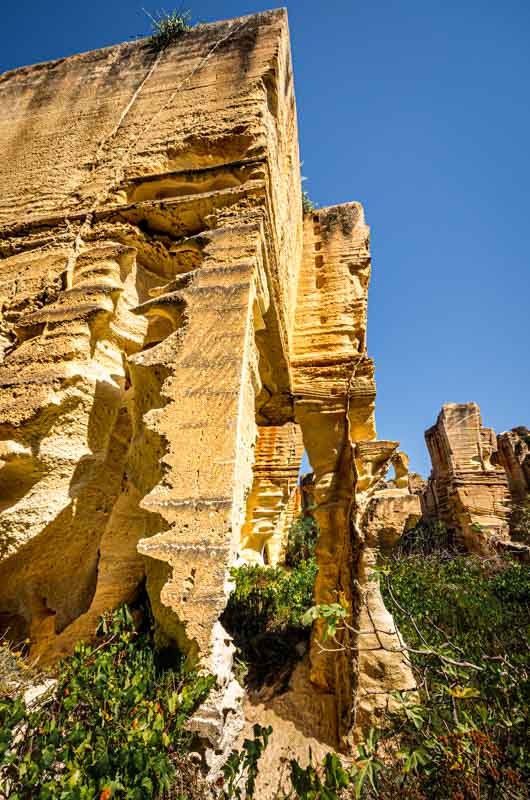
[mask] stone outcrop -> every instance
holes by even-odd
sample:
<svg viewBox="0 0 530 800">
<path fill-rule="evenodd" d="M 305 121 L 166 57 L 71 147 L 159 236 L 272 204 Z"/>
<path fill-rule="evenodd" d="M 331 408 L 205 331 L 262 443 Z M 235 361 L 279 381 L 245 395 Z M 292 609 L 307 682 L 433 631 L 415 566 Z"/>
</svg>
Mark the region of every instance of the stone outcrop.
<svg viewBox="0 0 530 800">
<path fill-rule="evenodd" d="M 316 603 L 341 602 L 352 610 L 350 620 L 357 627 L 360 605 L 359 587 L 352 566 L 358 561 L 359 535 L 358 525 L 365 503 L 386 471 L 397 446 L 395 442 L 376 441 L 374 414 L 375 396 L 374 366 L 366 351 L 366 317 L 368 285 L 370 277 L 369 233 L 362 208 L 358 203 L 318 211 L 304 218 L 304 247 L 298 290 L 292 363 L 296 419 L 301 426 L 309 459 L 314 471 L 313 495 L 315 506 L 313 513 L 320 531 L 316 552 L 319 568 L 315 588 Z M 316 623 L 310 657 L 312 682 L 335 702 L 337 739 L 342 741 L 351 729 L 355 719 L 356 684 L 358 679 L 357 641 L 348 629 L 341 633 L 342 652 L 330 653 L 321 649 L 322 627 Z"/>
<path fill-rule="evenodd" d="M 493 429 L 483 428 L 479 408 L 476 403 L 444 405 L 435 425 L 424 433 L 432 464 L 432 473 L 422 495 L 423 515 L 441 519 L 467 549 L 485 555 L 491 552 L 494 543 L 506 542 L 509 538 L 508 523 L 510 497 L 506 472 L 497 462 L 497 440 Z"/>
<path fill-rule="evenodd" d="M 415 689 L 415 681 L 403 642 L 391 615 L 384 604 L 379 583 L 375 578 L 374 570 L 381 562 L 382 557 L 388 557 L 402 536 L 419 522 L 421 515 L 420 497 L 409 492 L 408 488 L 389 488 L 376 491 L 366 505 L 360 524 L 360 558 L 358 564 L 358 580 L 361 587 L 361 609 L 359 617 L 359 659 L 357 695 L 357 724 L 368 724 L 393 703 L 391 693 L 395 691 L 408 692 Z M 405 470 L 408 459 L 404 453 L 399 453 L 399 478 L 396 471 L 396 480 L 406 480 Z"/>
<path fill-rule="evenodd" d="M 312 494 L 319 528 L 316 602 L 344 602 L 357 628 L 370 555 L 362 561 L 360 525 L 372 495 L 394 457 L 397 481 L 404 482 L 404 465 L 395 454 L 397 443 L 376 441 L 374 366 L 366 351 L 366 310 L 370 270 L 369 233 L 360 203 L 349 203 L 302 216 L 296 113 L 286 12 L 280 10 L 194 28 L 172 46 L 156 54 L 138 41 L 0 75 L 0 188 L 0 505 L 0 616 L 15 637 L 30 637 L 32 654 L 50 662 L 93 633 L 101 611 L 132 599 L 145 582 L 153 610 L 159 643 L 177 642 L 189 659 L 217 675 L 218 690 L 194 721 L 220 759 L 236 726 L 240 697 L 231 677 L 232 645 L 219 620 L 230 590 L 230 568 L 241 559 L 276 561 L 299 498 L 296 482 L 303 442 L 315 472 Z M 354 725 L 360 663 L 356 638 L 346 634 L 338 658 L 322 652 L 319 626 L 313 636 L 309 671 L 313 706 L 324 709 L 326 736 L 344 744 Z"/>
<path fill-rule="evenodd" d="M 409 489 L 409 457 L 404 451 L 398 451 L 392 458 L 391 463 L 394 469 L 394 477 L 392 480 L 392 487 L 398 489 Z"/>
<path fill-rule="evenodd" d="M 523 502 L 530 492 L 530 432 L 528 428 L 521 426 L 497 435 L 497 451 L 495 459 L 495 463 L 503 467 L 506 472 L 513 502 L 518 503 Z"/>
</svg>

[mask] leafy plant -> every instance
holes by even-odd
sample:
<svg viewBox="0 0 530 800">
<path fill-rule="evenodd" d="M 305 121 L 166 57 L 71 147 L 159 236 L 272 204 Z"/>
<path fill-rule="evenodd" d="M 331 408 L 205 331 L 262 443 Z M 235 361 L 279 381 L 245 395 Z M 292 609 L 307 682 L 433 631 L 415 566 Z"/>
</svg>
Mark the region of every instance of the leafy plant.
<svg viewBox="0 0 530 800">
<path fill-rule="evenodd" d="M 302 194 L 302 206 L 303 214 L 309 214 L 314 212 L 318 209 L 318 205 L 311 199 L 307 191 L 303 189 Z"/>
<path fill-rule="evenodd" d="M 31 708 L 27 708 L 21 697 L 5 696 L 0 699 L 0 779 L 5 797 L 11 800 L 46 800 L 53 798 L 84 800 L 119 798 L 138 800 L 159 797 L 170 791 L 175 774 L 175 765 L 191 747 L 191 734 L 185 730 L 185 723 L 195 708 L 206 696 L 213 683 L 213 678 L 183 672 L 182 661 L 173 670 L 158 667 L 152 636 L 149 630 L 137 631 L 128 607 L 123 607 L 102 617 L 96 644 L 78 644 L 73 655 L 61 663 L 54 688 Z"/>
<path fill-rule="evenodd" d="M 224 779 L 222 788 L 219 796 L 220 800 L 241 800 L 241 798 L 253 798 L 258 770 L 259 759 L 266 748 L 272 731 L 271 725 L 265 728 L 256 723 L 253 727 L 254 739 L 245 739 L 241 751 L 233 751 L 228 758 L 222 770 Z M 244 779 L 244 789 L 241 785 Z"/>
<path fill-rule="evenodd" d="M 424 800 L 480 800 L 487 799 L 524 800 L 530 776 L 528 745 L 530 730 L 530 571 L 527 565 L 500 559 L 486 560 L 448 550 L 442 528 L 436 527 L 430 540 L 408 543 L 414 554 L 405 556 L 401 547 L 398 556 L 378 569 L 383 595 L 407 644 L 404 648 L 416 676 L 418 688 L 417 694 L 396 693 L 397 710 L 386 714 L 379 724 L 377 735 L 373 729 L 367 732 L 349 772 L 354 797 L 387 800 L 396 796 Z M 337 603 L 311 607 L 303 621 L 322 620 L 324 637 L 334 639 L 333 646 L 341 646 L 335 635 L 347 623 L 347 610 Z M 361 649 L 363 632 L 357 636 Z"/>
<path fill-rule="evenodd" d="M 150 18 L 152 32 L 148 40 L 148 48 L 156 52 L 162 51 L 180 39 L 183 34 L 191 29 L 191 12 L 188 10 L 174 10 L 170 12 L 160 11 L 156 11 L 152 14 L 144 9 L 144 13 Z"/>
<path fill-rule="evenodd" d="M 315 605 L 308 609 L 302 617 L 302 621 L 304 625 L 311 625 L 313 621 L 320 619 L 324 621 L 323 632 L 323 640 L 325 641 L 329 638 L 334 638 L 337 632 L 338 627 L 343 623 L 348 614 L 348 609 L 344 606 L 338 603 L 334 603 L 329 605 L 323 604 Z"/>
<path fill-rule="evenodd" d="M 289 530 L 285 558 L 285 562 L 288 567 L 296 567 L 303 561 L 309 561 L 314 555 L 315 549 L 319 534 L 318 527 L 315 519 L 310 515 L 302 514 L 294 521 Z"/>
<path fill-rule="evenodd" d="M 287 800 L 294 798 L 301 800 L 337 800 L 342 794 L 342 790 L 351 785 L 351 775 L 343 766 L 338 756 L 334 753 L 328 753 L 325 757 L 321 768 L 313 765 L 311 751 L 308 767 L 302 768 L 295 759 L 290 761 L 290 780 L 292 789 L 287 796 Z"/>
<path fill-rule="evenodd" d="M 399 767 L 393 770 L 393 784 L 421 787 L 424 798 L 524 798 L 530 774 L 530 761 L 528 756 L 530 684 L 530 572 L 527 565 L 496 559 L 483 560 L 472 556 L 437 553 L 428 558 L 419 555 L 393 560 L 383 582 L 383 595 L 407 644 L 419 687 L 419 701 L 401 697 L 401 711 L 388 717 L 388 737 L 400 736 Z"/>
<path fill-rule="evenodd" d="M 316 561 L 312 558 L 301 562 L 291 571 L 278 567 L 274 568 L 255 565 L 242 566 L 231 571 L 235 585 L 222 618 L 222 624 L 234 638 L 240 657 L 248 668 L 248 681 L 260 684 L 272 670 L 277 673 L 277 668 L 292 665 L 299 657 L 298 646 L 308 639 L 309 631 L 301 622 L 302 615 L 312 604 L 314 583 L 317 571 Z"/>
</svg>

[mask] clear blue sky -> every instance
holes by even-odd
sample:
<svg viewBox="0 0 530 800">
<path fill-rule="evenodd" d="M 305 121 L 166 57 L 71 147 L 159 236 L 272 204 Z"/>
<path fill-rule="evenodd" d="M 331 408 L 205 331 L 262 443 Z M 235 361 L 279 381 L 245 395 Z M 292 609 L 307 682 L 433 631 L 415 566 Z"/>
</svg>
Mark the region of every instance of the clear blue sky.
<svg viewBox="0 0 530 800">
<path fill-rule="evenodd" d="M 289 11 L 295 71 L 303 169 L 311 196 L 323 206 L 355 199 L 363 202 L 372 231 L 373 271 L 369 309 L 368 349 L 375 359 L 378 388 L 377 415 L 379 438 L 399 439 L 412 458 L 412 467 L 425 473 L 429 466 L 422 436 L 444 402 L 479 402 L 485 423 L 499 431 L 530 422 L 528 351 L 530 323 L 530 5 L 528 0 L 466 2 L 462 0 L 370 0 L 366 2 L 295 0 L 285 3 Z M 3 5 L 0 35 L 0 71 L 115 43 L 149 30 L 141 6 L 154 10 L 161 5 L 123 0 L 93 0 L 89 3 L 58 0 L 19 0 Z M 195 0 L 192 11 L 201 22 L 227 18 L 274 7 L 275 3 Z"/>
</svg>

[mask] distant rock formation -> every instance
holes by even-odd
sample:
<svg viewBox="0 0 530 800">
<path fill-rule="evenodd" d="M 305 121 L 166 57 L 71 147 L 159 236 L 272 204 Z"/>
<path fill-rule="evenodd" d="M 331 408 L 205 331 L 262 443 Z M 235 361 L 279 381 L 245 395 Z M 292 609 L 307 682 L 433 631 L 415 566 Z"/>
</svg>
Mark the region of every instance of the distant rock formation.
<svg viewBox="0 0 530 800">
<path fill-rule="evenodd" d="M 426 431 L 425 437 L 432 463 L 432 473 L 425 486 L 415 480 L 414 486 L 420 494 L 424 517 L 441 519 L 460 543 L 469 551 L 488 556 L 496 550 L 520 550 L 523 556 L 526 551 L 510 542 L 509 518 L 513 503 L 521 501 L 528 493 L 530 485 L 530 436 L 526 428 L 518 428 L 497 437 L 492 429 L 483 427 L 479 406 L 475 403 L 461 404 L 444 404 L 435 425 Z"/>
</svg>

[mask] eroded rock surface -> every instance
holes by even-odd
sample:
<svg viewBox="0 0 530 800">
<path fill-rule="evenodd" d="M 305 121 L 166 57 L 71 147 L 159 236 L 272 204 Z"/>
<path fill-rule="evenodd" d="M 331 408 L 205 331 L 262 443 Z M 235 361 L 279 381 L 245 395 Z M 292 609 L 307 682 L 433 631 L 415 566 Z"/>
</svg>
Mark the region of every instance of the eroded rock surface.
<svg viewBox="0 0 530 800">
<path fill-rule="evenodd" d="M 253 485 L 247 499 L 246 519 L 242 529 L 241 558 L 248 562 L 275 566 L 283 561 L 289 529 L 301 509 L 301 496 L 298 484 L 298 475 L 304 448 L 300 427 L 293 423 L 286 423 L 282 426 L 260 426 L 256 443 Z"/>
<path fill-rule="evenodd" d="M 361 588 L 361 609 L 359 617 L 359 675 L 357 691 L 357 725 L 369 725 L 381 713 L 395 704 L 391 696 L 394 691 L 409 692 L 415 690 L 415 681 L 403 640 L 383 600 L 379 583 L 374 570 L 381 562 L 382 557 L 389 556 L 395 546 L 406 532 L 415 526 L 421 517 L 421 506 L 419 497 L 409 492 L 408 488 L 387 488 L 375 492 L 366 505 L 360 525 L 361 537 L 360 559 L 358 566 L 358 578 Z M 400 481 L 405 480 L 405 462 L 409 461 L 404 454 L 400 454 L 399 463 L 400 474 L 396 479 Z"/>
<path fill-rule="evenodd" d="M 425 436 L 432 463 L 432 473 L 422 496 L 423 509 L 426 516 L 440 518 L 469 551 L 485 555 L 491 553 L 493 542 L 500 542 L 509 540 L 508 521 L 510 499 L 507 476 L 504 469 L 496 463 L 497 441 L 494 430 L 483 427 L 479 408 L 476 403 L 444 405 L 435 425 L 425 432 Z"/>
<path fill-rule="evenodd" d="M 219 620 L 230 589 L 230 568 L 241 558 L 274 562 L 281 556 L 282 537 L 300 502 L 296 482 L 303 442 L 315 472 L 312 495 L 319 524 L 317 602 L 345 602 L 357 627 L 367 571 L 360 524 L 371 497 L 393 457 L 404 481 L 395 442 L 376 442 L 374 366 L 366 351 L 366 312 L 370 267 L 369 234 L 361 204 L 349 203 L 302 216 L 296 114 L 286 12 L 280 10 L 195 28 L 158 55 L 138 41 L 0 75 L 0 187 L 0 503 L 0 616 L 15 637 L 30 637 L 32 653 L 49 662 L 92 634 L 101 611 L 132 599 L 145 582 L 153 609 L 159 643 L 178 643 L 192 662 L 217 675 L 218 691 L 196 717 L 197 729 L 210 740 L 212 763 L 220 760 L 236 730 L 241 698 L 231 674 L 233 647 Z M 330 742 L 345 743 L 353 727 L 360 663 L 356 638 L 344 635 L 344 652 L 333 658 L 321 651 L 321 631 L 317 626 L 303 683 L 292 687 L 281 709 L 297 709 L 294 726 L 311 725 L 311 708 L 323 709 L 319 724 Z M 296 700 L 313 693 L 310 707 Z"/>
<path fill-rule="evenodd" d="M 524 426 L 520 426 L 497 436 L 497 446 L 496 463 L 504 468 L 507 474 L 509 486 L 513 501 L 517 503 L 523 502 L 530 492 L 530 430 Z"/>
</svg>

